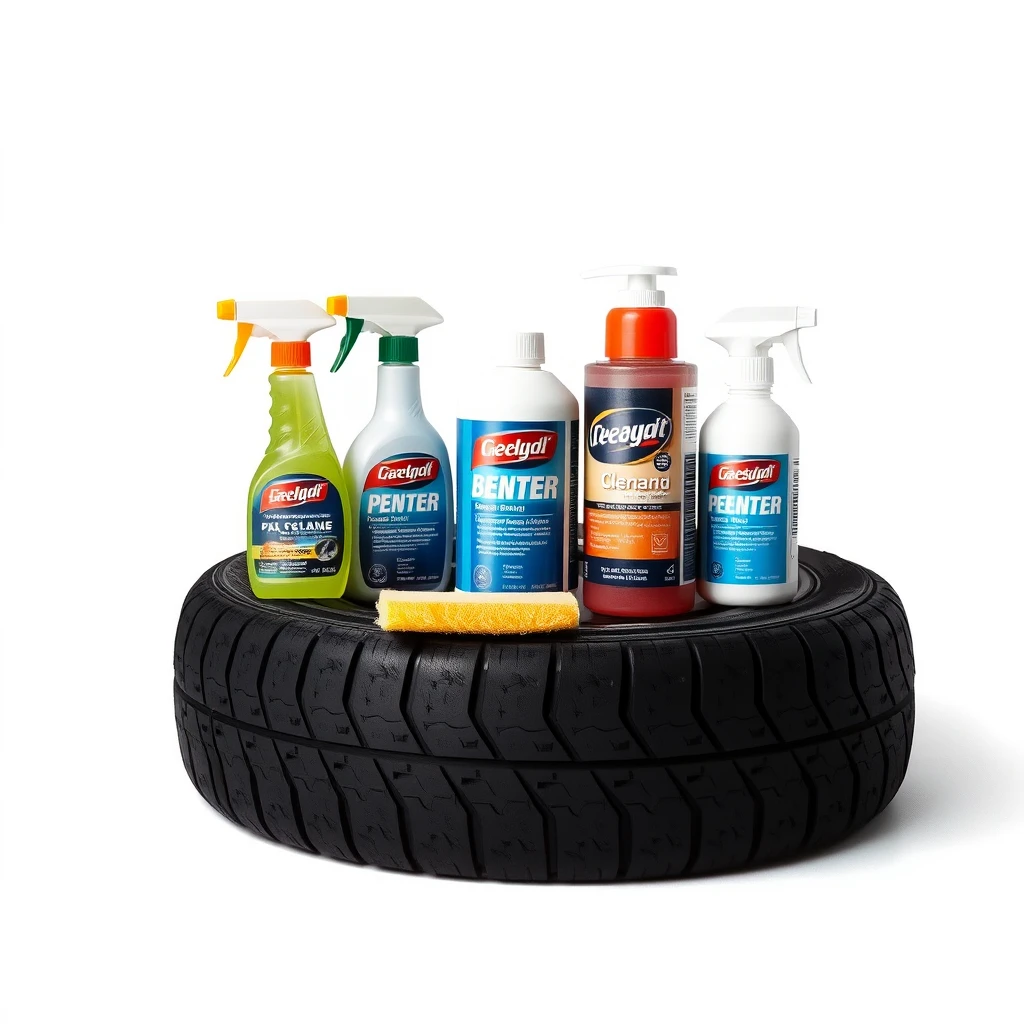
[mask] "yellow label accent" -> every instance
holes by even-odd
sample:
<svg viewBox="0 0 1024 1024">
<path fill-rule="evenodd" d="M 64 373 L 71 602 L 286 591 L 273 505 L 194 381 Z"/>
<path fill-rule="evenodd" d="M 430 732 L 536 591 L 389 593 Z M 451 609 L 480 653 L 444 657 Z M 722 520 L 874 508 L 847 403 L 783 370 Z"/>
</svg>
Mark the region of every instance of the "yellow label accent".
<svg viewBox="0 0 1024 1024">
<path fill-rule="evenodd" d="M 242 322 L 238 322 L 237 332 L 233 356 L 227 368 L 224 373 L 225 377 L 231 373 L 244 351 L 246 345 L 253 331 L 253 324 Z"/>
<path fill-rule="evenodd" d="M 272 560 L 309 560 L 317 558 L 315 547 L 306 545 L 300 546 L 294 543 L 282 542 L 269 542 L 264 545 L 252 545 L 252 555 L 253 559 Z"/>
<path fill-rule="evenodd" d="M 326 298 L 326 309 L 328 314 L 337 317 L 347 317 L 347 295 L 337 295 Z"/>
<path fill-rule="evenodd" d="M 225 320 L 235 320 L 236 316 L 236 303 L 234 299 L 218 300 L 217 307 L 217 318 Z"/>
</svg>

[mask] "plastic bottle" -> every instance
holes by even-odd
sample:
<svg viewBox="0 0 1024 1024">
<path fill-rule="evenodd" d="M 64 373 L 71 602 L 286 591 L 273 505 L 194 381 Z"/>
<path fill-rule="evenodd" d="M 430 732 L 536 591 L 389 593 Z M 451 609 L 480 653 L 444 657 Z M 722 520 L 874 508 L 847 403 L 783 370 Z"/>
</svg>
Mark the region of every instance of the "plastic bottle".
<svg viewBox="0 0 1024 1024">
<path fill-rule="evenodd" d="M 627 289 L 606 318 L 605 360 L 585 366 L 584 582 L 583 603 L 595 613 L 623 617 L 666 617 L 690 611 L 695 599 L 695 511 L 697 367 L 677 360 L 676 317 L 665 305 L 664 292 L 657 289 L 657 275 L 676 275 L 674 267 L 627 265 L 588 271 L 583 277 L 627 276 Z"/>
<path fill-rule="evenodd" d="M 218 303 L 217 318 L 239 321 L 234 353 L 225 375 L 229 375 L 241 356 L 250 336 L 271 338 L 271 415 L 270 442 L 250 486 L 247 513 L 247 562 L 250 585 L 259 598 L 322 599 L 342 597 L 350 566 L 348 535 L 351 516 L 339 462 L 329 438 L 310 365 L 310 335 L 335 324 L 335 319 L 314 303 L 307 301 L 238 302 L 228 299 Z"/>
<path fill-rule="evenodd" d="M 408 590 L 446 590 L 450 579 L 454 523 L 451 470 L 446 446 L 422 411 L 417 333 L 444 320 L 424 300 L 413 297 L 357 297 L 340 295 L 327 299 L 329 313 L 346 317 L 346 331 L 332 373 L 343 364 L 361 332 L 380 334 L 375 413 L 350 446 L 342 468 L 345 484 L 357 521 L 346 597 L 363 602 L 374 602 L 382 588 Z"/>
<path fill-rule="evenodd" d="M 798 547 L 799 433 L 793 420 L 770 398 L 774 375 L 771 345 L 782 343 L 802 378 L 810 383 L 799 346 L 799 329 L 816 325 L 816 310 L 805 306 L 735 309 L 710 328 L 706 336 L 728 350 L 728 398 L 707 419 L 700 432 L 700 550 L 698 591 L 706 600 L 719 604 L 748 606 L 777 604 L 792 600 L 798 591 Z"/>
<path fill-rule="evenodd" d="M 468 592 L 558 592 L 575 589 L 577 576 L 577 485 L 579 406 L 575 397 L 553 374 L 541 368 L 545 357 L 543 333 L 518 333 L 499 366 L 481 375 L 473 388 L 463 395 L 458 407 L 457 441 L 458 511 L 456 589 Z"/>
</svg>

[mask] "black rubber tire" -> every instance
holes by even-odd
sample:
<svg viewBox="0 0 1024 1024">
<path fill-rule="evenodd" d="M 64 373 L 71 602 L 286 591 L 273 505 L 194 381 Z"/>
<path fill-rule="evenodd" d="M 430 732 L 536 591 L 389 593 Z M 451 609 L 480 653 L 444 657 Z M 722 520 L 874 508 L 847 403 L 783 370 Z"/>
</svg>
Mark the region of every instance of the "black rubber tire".
<svg viewBox="0 0 1024 1024">
<path fill-rule="evenodd" d="M 258 602 L 248 586 L 243 555 L 229 559 L 203 574 L 184 601 L 174 646 L 175 707 L 182 758 L 196 789 L 223 815 L 264 837 L 347 861 L 458 877 L 563 882 L 676 877 L 737 869 L 806 853 L 842 838 L 882 811 L 899 788 L 907 767 L 914 721 L 912 644 L 905 612 L 895 592 L 881 577 L 833 555 L 801 548 L 801 592 L 793 605 L 763 609 L 705 608 L 683 619 L 645 623 L 592 618 L 570 633 L 500 639 L 384 634 L 373 625 L 373 612 L 340 603 Z"/>
</svg>

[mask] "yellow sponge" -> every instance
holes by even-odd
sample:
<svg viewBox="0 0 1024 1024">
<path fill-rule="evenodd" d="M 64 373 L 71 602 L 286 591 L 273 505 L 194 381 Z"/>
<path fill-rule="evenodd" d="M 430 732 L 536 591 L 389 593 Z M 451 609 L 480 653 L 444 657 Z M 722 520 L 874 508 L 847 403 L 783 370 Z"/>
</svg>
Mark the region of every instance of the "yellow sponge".
<svg viewBox="0 0 1024 1024">
<path fill-rule="evenodd" d="M 380 593 L 377 604 L 379 626 L 385 631 L 491 634 L 519 634 L 574 629 L 579 624 L 579 607 L 572 593 L 512 594 L 483 594 L 456 592 L 421 592 L 385 590 Z"/>
</svg>

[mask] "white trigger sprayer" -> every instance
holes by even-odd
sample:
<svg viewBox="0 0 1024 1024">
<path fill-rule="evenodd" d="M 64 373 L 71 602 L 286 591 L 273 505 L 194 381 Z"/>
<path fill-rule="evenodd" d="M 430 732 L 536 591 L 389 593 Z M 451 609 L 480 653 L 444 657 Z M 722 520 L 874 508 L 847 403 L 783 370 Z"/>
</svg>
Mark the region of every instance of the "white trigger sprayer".
<svg viewBox="0 0 1024 1024">
<path fill-rule="evenodd" d="M 708 330 L 706 337 L 725 348 L 730 357 L 727 373 L 727 382 L 730 387 L 771 385 L 774 379 L 773 364 L 770 352 L 773 345 L 782 344 L 802 379 L 808 383 L 812 383 L 804 364 L 799 342 L 799 332 L 801 328 L 816 326 L 816 309 L 808 307 L 742 307 L 734 310 L 724 316 Z"/>
</svg>

